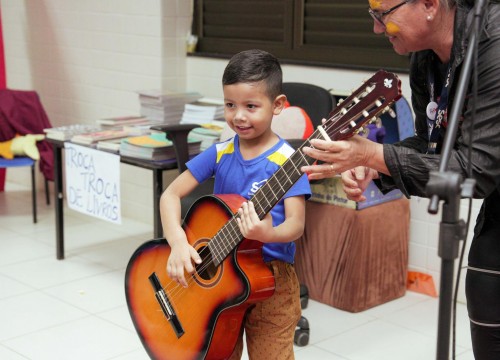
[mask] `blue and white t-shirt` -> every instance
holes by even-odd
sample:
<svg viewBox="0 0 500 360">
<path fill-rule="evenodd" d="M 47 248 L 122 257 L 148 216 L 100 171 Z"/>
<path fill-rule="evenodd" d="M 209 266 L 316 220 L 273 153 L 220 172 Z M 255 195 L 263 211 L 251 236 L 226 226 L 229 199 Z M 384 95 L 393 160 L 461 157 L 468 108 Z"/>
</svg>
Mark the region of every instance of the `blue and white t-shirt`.
<svg viewBox="0 0 500 360">
<path fill-rule="evenodd" d="M 286 141 L 280 138 L 279 142 L 270 149 L 259 156 L 249 160 L 244 160 L 239 150 L 239 139 L 236 134 L 235 137 L 213 145 L 187 163 L 188 168 L 196 179 L 200 183 L 213 176 L 215 177 L 214 194 L 238 194 L 247 199 L 251 198 L 255 193 L 281 166 L 295 151 Z M 295 196 L 305 196 L 309 198 L 311 194 L 310 186 L 307 178 L 304 174 L 288 191 L 280 201 L 275 205 L 271 211 L 274 227 L 280 224 L 285 220 L 284 203 L 284 198 Z M 265 262 L 277 259 L 293 264 L 295 253 L 295 242 L 285 243 L 263 243 L 263 254 Z"/>
</svg>

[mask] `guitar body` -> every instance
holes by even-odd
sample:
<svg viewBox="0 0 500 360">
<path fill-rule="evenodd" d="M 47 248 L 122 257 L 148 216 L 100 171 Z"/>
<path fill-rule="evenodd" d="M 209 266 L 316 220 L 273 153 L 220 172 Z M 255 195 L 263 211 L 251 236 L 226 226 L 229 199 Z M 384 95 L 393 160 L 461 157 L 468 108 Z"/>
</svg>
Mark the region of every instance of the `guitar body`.
<svg viewBox="0 0 500 360">
<path fill-rule="evenodd" d="M 125 279 L 125 288 L 128 307 L 135 327 L 151 359 L 226 359 L 231 355 L 236 344 L 245 312 L 252 303 L 266 299 L 274 293 L 274 278 L 272 273 L 262 260 L 262 243 L 245 239 L 235 247 L 227 257 L 217 266 L 205 270 L 198 268 L 188 282 L 188 287 L 184 288 L 171 280 L 165 272 L 170 249 L 165 239 L 157 239 L 146 242 L 135 251 L 128 264 Z M 200 253 L 207 250 L 207 244 L 217 231 L 225 225 L 245 200 L 238 195 L 203 196 L 193 205 L 186 216 L 183 226 L 190 244 Z M 161 307 L 149 278 L 152 274 L 156 274 L 180 325 L 175 332 L 175 326 L 167 318 Z"/>
</svg>

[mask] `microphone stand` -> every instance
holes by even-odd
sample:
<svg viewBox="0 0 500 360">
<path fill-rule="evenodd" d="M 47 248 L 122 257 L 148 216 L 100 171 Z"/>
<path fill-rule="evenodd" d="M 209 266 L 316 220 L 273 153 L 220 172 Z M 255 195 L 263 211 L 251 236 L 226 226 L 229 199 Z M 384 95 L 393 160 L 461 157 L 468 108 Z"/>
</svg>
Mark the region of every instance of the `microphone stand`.
<svg viewBox="0 0 500 360">
<path fill-rule="evenodd" d="M 487 0 L 477 0 L 473 10 L 474 16 L 469 37 L 469 43 L 462 66 L 454 103 L 451 110 L 442 149 L 440 162 L 438 171 L 432 171 L 426 188 L 427 192 L 431 197 L 428 212 L 435 215 L 438 211 L 439 201 L 443 199 L 442 217 L 439 233 L 438 255 L 442 258 L 441 269 L 437 347 L 436 360 L 449 360 L 449 345 L 454 269 L 454 261 L 458 257 L 459 241 L 465 239 L 466 229 L 465 222 L 459 219 L 461 197 L 472 198 L 475 181 L 471 179 L 467 179 L 462 183 L 461 175 L 447 170 L 448 164 L 455 140 L 458 127 L 458 121 L 465 97 L 471 74 L 473 56 L 477 46 L 477 38 L 480 33 L 484 10 Z"/>
</svg>

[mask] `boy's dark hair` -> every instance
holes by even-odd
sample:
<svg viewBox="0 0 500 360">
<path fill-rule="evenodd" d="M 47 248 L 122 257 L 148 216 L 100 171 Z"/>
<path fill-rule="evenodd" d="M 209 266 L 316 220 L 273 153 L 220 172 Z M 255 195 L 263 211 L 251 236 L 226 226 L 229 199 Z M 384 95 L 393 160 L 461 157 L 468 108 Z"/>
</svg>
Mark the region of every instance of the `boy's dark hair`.
<svg viewBox="0 0 500 360">
<path fill-rule="evenodd" d="M 278 59 L 266 51 L 255 49 L 240 52 L 236 54 L 231 58 L 224 71 L 222 82 L 223 85 L 230 85 L 238 83 L 250 83 L 264 81 L 267 88 L 267 95 L 273 100 L 282 93 L 282 71 Z"/>
</svg>

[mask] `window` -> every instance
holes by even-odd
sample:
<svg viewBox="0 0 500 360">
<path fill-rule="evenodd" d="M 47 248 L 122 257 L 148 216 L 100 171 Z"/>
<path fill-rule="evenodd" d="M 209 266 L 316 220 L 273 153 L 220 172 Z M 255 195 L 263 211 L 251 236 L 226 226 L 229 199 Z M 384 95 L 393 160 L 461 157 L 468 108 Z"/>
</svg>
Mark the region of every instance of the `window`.
<svg viewBox="0 0 500 360">
<path fill-rule="evenodd" d="M 407 71 L 409 64 L 408 57 L 396 54 L 386 37 L 373 34 L 373 21 L 367 12 L 368 0 L 195 0 L 195 9 L 193 25 L 193 33 L 199 36 L 197 52 L 202 55 L 227 57 L 245 49 L 258 48 L 271 52 L 284 63 L 295 63 L 341 67 L 353 69 L 376 70 L 383 68 L 388 70 Z"/>
</svg>

